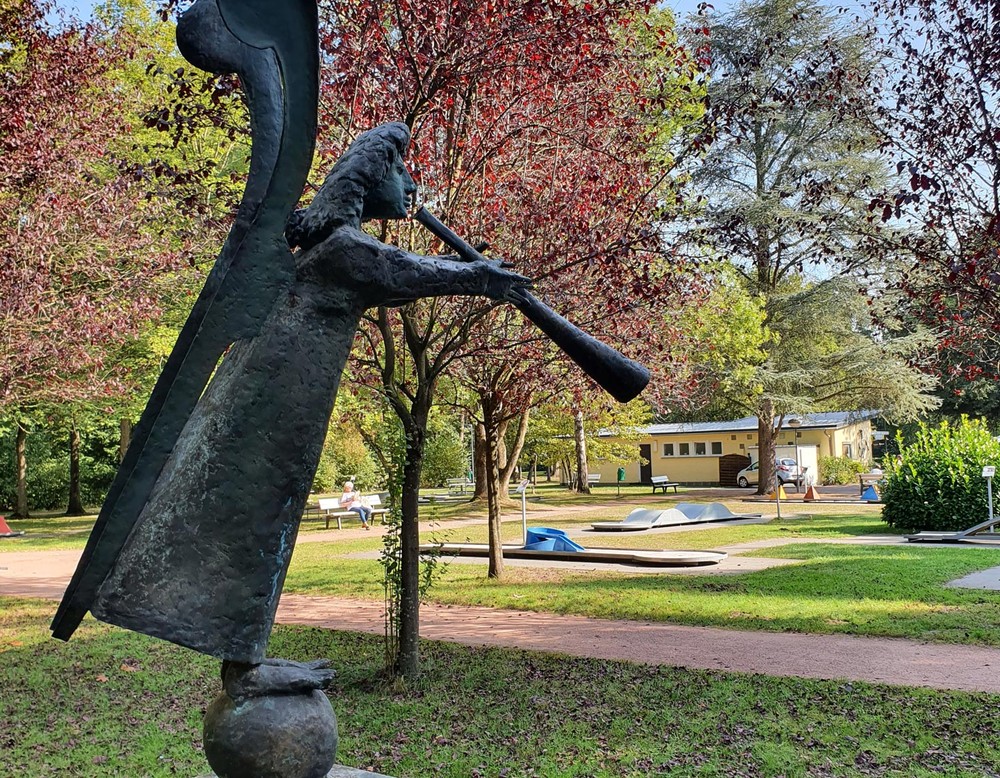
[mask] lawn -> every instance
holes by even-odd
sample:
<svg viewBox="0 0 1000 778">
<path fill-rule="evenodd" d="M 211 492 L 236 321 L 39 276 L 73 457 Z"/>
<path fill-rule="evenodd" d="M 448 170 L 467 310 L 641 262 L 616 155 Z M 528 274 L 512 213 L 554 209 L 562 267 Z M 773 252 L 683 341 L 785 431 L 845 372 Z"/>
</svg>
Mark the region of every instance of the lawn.
<svg viewBox="0 0 1000 778">
<path fill-rule="evenodd" d="M 888 534 L 876 517 L 869 513 L 790 517 L 764 524 L 738 525 L 666 535 L 587 535 L 584 545 L 630 545 L 648 547 L 711 548 L 757 540 L 817 540 L 767 548 L 747 555 L 795 560 L 796 564 L 736 575 L 594 572 L 508 566 L 501 582 L 487 580 L 485 564 L 443 560 L 442 571 L 428 593 L 428 599 L 438 603 L 484 606 L 739 629 L 893 637 L 959 643 L 1000 646 L 1000 593 L 946 588 L 945 583 L 977 570 L 1000 565 L 1000 550 L 970 547 L 876 546 L 821 542 L 874 533 Z M 376 540 L 299 544 L 286 583 L 286 591 L 307 594 L 381 599 L 381 569 L 376 561 L 343 555 L 378 549 Z M 486 541 L 484 526 L 450 528 L 443 522 L 431 535 L 438 540 Z M 504 526 L 505 537 L 512 541 L 520 537 L 520 526 L 511 522 Z M 579 520 L 546 522 L 554 526 L 579 526 Z"/>
<path fill-rule="evenodd" d="M 889 534 L 875 506 L 817 505 L 796 505 L 799 515 L 759 524 L 738 524 L 666 534 L 638 533 L 584 533 L 583 545 L 708 549 L 757 541 L 792 542 L 746 554 L 792 560 L 794 564 L 732 576 L 695 572 L 669 573 L 576 572 L 562 569 L 507 566 L 502 582 L 487 580 L 485 564 L 444 560 L 427 599 L 444 604 L 473 605 L 739 629 L 897 637 L 944 642 L 1000 646 L 1000 593 L 946 588 L 945 583 L 973 571 L 1000 565 L 1000 550 L 969 547 L 931 548 L 923 545 L 883 546 L 831 543 L 864 535 Z M 382 600 L 381 568 L 375 557 L 381 545 L 377 535 L 345 532 L 340 540 L 298 543 L 284 590 L 293 593 Z M 0 542 L 0 548 L 9 550 L 83 546 L 87 520 L 48 518 L 36 520 L 40 528 L 24 538 Z M 423 540 L 486 542 L 484 523 L 459 525 L 462 506 L 432 506 L 424 515 L 435 520 Z M 587 526 L 596 518 L 577 504 L 534 510 L 528 522 L 563 528 Z M 520 521 L 504 523 L 505 541 L 514 542 L 520 538 Z M 631 506 L 613 502 L 595 516 L 604 520 L 611 511 L 627 512 Z"/>
<path fill-rule="evenodd" d="M 340 672 L 330 694 L 340 722 L 340 761 L 404 778 L 423 778 L 430 775 L 483 778 L 652 776 L 658 775 L 736 778 L 867 776 L 999 776 L 1000 764 L 994 716 L 1000 696 L 684 670 L 424 642 L 424 676 L 414 688 L 404 691 L 380 681 L 381 642 L 375 637 L 302 628 L 278 628 L 272 642 L 272 654 L 301 659 L 328 655 Z M 88 621 L 68 645 L 46 637 L 52 603 L 0 598 L 0 651 L 4 680 L 0 693 L 0 775 L 34 776 L 182 776 L 189 778 L 208 771 L 199 748 L 202 710 L 218 689 L 217 662 L 172 645 Z"/>
</svg>

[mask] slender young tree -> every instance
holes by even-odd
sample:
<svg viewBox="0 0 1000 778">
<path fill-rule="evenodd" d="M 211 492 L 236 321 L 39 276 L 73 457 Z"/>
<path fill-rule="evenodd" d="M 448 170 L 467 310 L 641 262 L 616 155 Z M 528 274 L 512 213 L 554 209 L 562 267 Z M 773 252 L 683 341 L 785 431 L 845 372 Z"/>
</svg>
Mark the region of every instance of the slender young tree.
<svg viewBox="0 0 1000 778">
<path fill-rule="evenodd" d="M 353 133 L 384 120 L 402 118 L 413 127 L 412 161 L 428 207 L 471 243 L 488 240 L 499 255 L 517 262 L 520 271 L 539 279 L 539 292 L 547 296 L 558 284 L 578 285 L 578 291 L 554 292 L 548 301 L 562 311 L 581 301 L 586 313 L 597 305 L 586 286 L 601 275 L 606 279 L 605 319 L 619 310 L 613 300 L 642 289 L 651 272 L 638 260 L 641 247 L 656 243 L 647 218 L 637 206 L 645 196 L 656 204 L 650 175 L 619 176 L 619 157 L 628 160 L 637 140 L 630 133 L 641 124 L 628 112 L 639 110 L 629 101 L 648 84 L 623 66 L 638 59 L 635 51 L 621 45 L 618 32 L 632 23 L 637 6 L 617 0 L 576 5 L 535 0 L 485 3 L 474 0 L 454 0 L 443 5 L 358 3 L 323 6 L 330 21 L 322 42 L 329 55 L 322 120 L 327 129 L 320 151 L 336 154 Z M 459 359 L 486 356 L 479 342 L 469 341 L 480 325 L 495 333 L 494 306 L 437 299 L 395 310 L 372 311 L 361 349 L 381 392 L 402 421 L 406 450 L 402 494 L 402 631 L 398 671 L 413 678 L 418 670 L 418 488 L 429 413 L 440 378 Z M 433 248 L 425 233 L 404 229 L 395 240 Z M 605 118 L 613 114 L 623 121 L 613 125 Z"/>
</svg>

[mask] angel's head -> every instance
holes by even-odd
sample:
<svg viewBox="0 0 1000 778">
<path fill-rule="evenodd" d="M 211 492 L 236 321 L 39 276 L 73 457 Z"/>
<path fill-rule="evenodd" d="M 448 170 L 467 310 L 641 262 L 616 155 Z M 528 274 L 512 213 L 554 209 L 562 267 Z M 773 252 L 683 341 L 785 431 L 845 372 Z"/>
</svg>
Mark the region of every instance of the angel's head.
<svg viewBox="0 0 1000 778">
<path fill-rule="evenodd" d="M 307 249 L 323 240 L 342 224 L 360 225 L 361 221 L 373 219 L 401 219 L 406 217 L 416 191 L 416 186 L 405 167 L 404 159 L 410 138 L 410 131 L 406 124 L 395 122 L 381 125 L 358 136 L 335 164 L 309 207 L 292 215 L 286 233 L 292 246 L 297 245 Z"/>
</svg>

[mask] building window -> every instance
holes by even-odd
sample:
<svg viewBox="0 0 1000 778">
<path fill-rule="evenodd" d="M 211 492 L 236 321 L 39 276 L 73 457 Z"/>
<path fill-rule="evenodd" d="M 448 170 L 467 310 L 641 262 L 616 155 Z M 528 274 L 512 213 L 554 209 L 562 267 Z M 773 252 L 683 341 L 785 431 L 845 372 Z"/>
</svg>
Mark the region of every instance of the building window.
<svg viewBox="0 0 1000 778">
<path fill-rule="evenodd" d="M 853 458 L 853 449 L 852 444 L 848 443 L 843 443 L 843 456 L 847 458 Z"/>
<path fill-rule="evenodd" d="M 663 457 L 669 457 L 674 456 L 674 445 L 671 443 L 663 443 Z"/>
<path fill-rule="evenodd" d="M 734 433 L 734 435 L 731 435 L 731 440 L 735 441 L 736 439 L 737 441 L 737 437 Z"/>
<path fill-rule="evenodd" d="M 706 453 L 706 444 L 703 442 L 695 442 L 695 455 L 700 456 L 704 456 Z"/>
<path fill-rule="evenodd" d="M 722 442 L 721 441 L 717 442 L 711 442 L 711 451 L 712 455 L 721 455 L 723 452 Z"/>
<path fill-rule="evenodd" d="M 752 440 L 754 436 L 751 434 L 747 434 L 747 440 Z"/>
<path fill-rule="evenodd" d="M 679 456 L 690 456 L 690 444 L 686 443 L 679 443 Z"/>
</svg>

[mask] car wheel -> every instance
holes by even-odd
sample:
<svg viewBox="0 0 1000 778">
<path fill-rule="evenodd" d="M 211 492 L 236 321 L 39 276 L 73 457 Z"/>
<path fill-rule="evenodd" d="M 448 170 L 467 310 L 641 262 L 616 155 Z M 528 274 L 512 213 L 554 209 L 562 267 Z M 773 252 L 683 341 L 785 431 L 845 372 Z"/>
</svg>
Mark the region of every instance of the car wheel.
<svg viewBox="0 0 1000 778">
<path fill-rule="evenodd" d="M 747 478 L 742 475 L 738 480 L 739 487 L 745 488 L 749 486 L 749 482 Z"/>
</svg>

